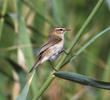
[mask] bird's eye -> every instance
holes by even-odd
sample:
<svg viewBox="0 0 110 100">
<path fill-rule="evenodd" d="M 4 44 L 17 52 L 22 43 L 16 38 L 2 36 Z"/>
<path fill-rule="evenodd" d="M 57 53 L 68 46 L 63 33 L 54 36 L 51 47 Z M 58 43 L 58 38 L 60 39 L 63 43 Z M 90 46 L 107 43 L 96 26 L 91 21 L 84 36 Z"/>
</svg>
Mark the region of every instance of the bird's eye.
<svg viewBox="0 0 110 100">
<path fill-rule="evenodd" d="M 63 29 L 59 29 L 59 31 L 63 31 Z"/>
</svg>

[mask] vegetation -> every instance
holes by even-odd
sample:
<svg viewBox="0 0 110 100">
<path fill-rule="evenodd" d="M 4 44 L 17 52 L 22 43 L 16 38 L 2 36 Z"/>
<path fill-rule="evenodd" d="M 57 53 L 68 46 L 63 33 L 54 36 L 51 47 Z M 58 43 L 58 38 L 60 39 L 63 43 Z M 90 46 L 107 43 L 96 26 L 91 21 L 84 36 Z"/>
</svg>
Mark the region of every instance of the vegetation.
<svg viewBox="0 0 110 100">
<path fill-rule="evenodd" d="M 36 100 L 40 98 L 42 100 L 110 100 L 109 90 L 104 89 L 110 89 L 110 85 L 109 81 L 110 73 L 109 75 L 110 67 L 110 34 L 110 4 L 109 0 L 98 0 L 94 1 L 90 0 L 30 0 L 0 0 L 0 77 L 1 81 L 0 82 L 0 100 Z M 56 68 L 61 71 L 56 72 L 51 69 L 51 65 L 47 62 L 42 64 L 31 74 L 27 76 L 27 73 L 31 67 L 32 67 L 36 60 L 37 53 L 42 45 L 46 42 L 50 29 L 57 25 L 61 25 L 71 29 L 72 30 L 65 35 L 65 44 L 64 48 L 69 52 L 69 55 L 62 54 L 59 58 L 52 62 Z M 81 84 L 77 84 L 77 82 Z"/>
</svg>

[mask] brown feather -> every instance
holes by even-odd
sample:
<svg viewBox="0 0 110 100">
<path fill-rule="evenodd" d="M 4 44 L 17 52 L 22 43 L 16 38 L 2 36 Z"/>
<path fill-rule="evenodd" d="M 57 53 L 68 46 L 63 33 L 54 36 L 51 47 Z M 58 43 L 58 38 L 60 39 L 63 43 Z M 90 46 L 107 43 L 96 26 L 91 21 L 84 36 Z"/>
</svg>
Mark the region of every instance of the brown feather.
<svg viewBox="0 0 110 100">
<path fill-rule="evenodd" d="M 58 43 L 63 39 L 57 36 L 53 36 L 52 38 L 48 38 L 50 39 L 42 46 L 40 50 L 39 55 L 43 54 L 41 53 L 43 52 L 52 46 Z"/>
</svg>

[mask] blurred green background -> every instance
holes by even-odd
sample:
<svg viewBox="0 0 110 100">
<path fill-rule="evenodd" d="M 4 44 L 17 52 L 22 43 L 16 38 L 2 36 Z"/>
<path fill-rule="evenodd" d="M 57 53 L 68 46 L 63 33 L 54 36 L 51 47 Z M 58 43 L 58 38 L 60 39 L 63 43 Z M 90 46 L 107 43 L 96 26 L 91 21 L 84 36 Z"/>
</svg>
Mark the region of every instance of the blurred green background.
<svg viewBox="0 0 110 100">
<path fill-rule="evenodd" d="M 75 36 L 94 7 L 99 0 L 0 0 L 0 100 L 15 100 L 24 86 L 26 79 L 26 72 L 31 68 L 35 61 L 38 52 L 40 48 L 47 39 L 50 29 L 57 25 L 61 25 L 72 30 L 65 35 L 65 44 L 64 48 L 67 49 L 70 45 Z M 110 35 L 109 32 L 98 39 L 82 53 L 72 62 L 67 65 L 60 70 L 74 72 L 85 75 L 100 80 L 106 81 L 110 81 Z M 92 87 L 88 87 L 67 81 L 62 79 L 56 78 L 49 87 L 43 95 L 42 94 L 41 100 L 110 100 L 110 91 L 106 90 L 97 89 Z M 86 28 L 81 37 L 74 48 L 73 53 L 75 52 L 91 39 L 95 35 L 110 25 L 110 0 L 104 0 L 103 4 L 94 17 L 90 23 Z M 52 70 L 49 63 L 45 62 L 44 64 L 40 65 L 38 69 L 37 68 L 37 73 L 34 77 L 31 87 L 30 91 L 29 91 L 27 100 L 30 100 L 38 93 L 39 89 L 45 81 Z M 54 61 L 55 66 L 62 57 L 62 55 L 58 59 Z"/>
</svg>

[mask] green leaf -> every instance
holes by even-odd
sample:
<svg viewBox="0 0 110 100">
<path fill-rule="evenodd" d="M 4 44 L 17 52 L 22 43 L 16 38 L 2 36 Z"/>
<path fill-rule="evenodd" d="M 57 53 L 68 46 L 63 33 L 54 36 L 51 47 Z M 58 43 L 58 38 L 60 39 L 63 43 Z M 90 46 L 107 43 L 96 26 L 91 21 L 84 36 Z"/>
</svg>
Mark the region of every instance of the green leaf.
<svg viewBox="0 0 110 100">
<path fill-rule="evenodd" d="M 21 95 L 15 100 L 26 100 L 27 95 L 29 90 L 29 84 L 26 84 L 24 88 L 21 93 Z"/>
<path fill-rule="evenodd" d="M 32 50 L 31 41 L 30 40 L 30 36 L 27 30 L 27 29 L 24 19 L 20 17 L 19 20 L 18 24 L 19 26 L 18 31 L 19 29 L 18 38 L 19 45 L 30 45 L 30 47 L 25 47 L 20 49 L 23 51 L 23 53 L 28 70 L 29 69 L 33 66 L 34 62 L 34 56 Z M 34 95 L 37 91 L 38 93 L 38 86 L 37 82 L 36 73 L 34 77 L 33 76 L 34 79 L 32 83 L 32 88 Z"/>
<path fill-rule="evenodd" d="M 110 90 L 110 82 L 105 82 L 96 80 L 83 75 L 78 74 L 70 72 L 55 72 L 54 75 L 60 78 L 61 78 L 72 81 L 76 82 L 80 84 L 86 85 L 99 88 L 104 89 Z"/>
<path fill-rule="evenodd" d="M 31 75 L 31 76 L 28 81 L 25 85 L 22 91 L 21 92 L 21 93 L 16 100 L 28 100 L 26 99 L 28 94 L 30 85 L 32 81 L 33 77 L 35 73 L 35 70 Z"/>
</svg>

